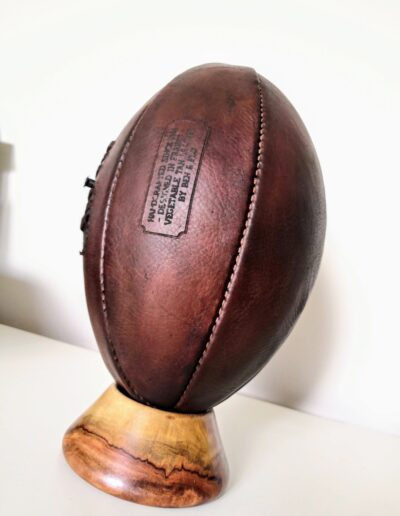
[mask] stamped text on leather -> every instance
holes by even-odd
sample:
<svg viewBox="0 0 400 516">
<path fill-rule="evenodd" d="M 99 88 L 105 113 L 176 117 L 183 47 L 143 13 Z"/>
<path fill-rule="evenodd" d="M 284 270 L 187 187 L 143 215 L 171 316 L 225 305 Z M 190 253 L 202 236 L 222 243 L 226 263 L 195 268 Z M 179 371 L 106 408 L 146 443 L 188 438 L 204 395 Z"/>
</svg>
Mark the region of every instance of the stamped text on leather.
<svg viewBox="0 0 400 516">
<path fill-rule="evenodd" d="M 193 197 L 202 157 L 208 134 L 208 128 L 204 122 L 189 120 L 175 120 L 166 127 L 160 144 L 148 190 L 142 218 L 142 225 L 146 232 L 173 237 L 177 237 L 186 231 Z"/>
</svg>

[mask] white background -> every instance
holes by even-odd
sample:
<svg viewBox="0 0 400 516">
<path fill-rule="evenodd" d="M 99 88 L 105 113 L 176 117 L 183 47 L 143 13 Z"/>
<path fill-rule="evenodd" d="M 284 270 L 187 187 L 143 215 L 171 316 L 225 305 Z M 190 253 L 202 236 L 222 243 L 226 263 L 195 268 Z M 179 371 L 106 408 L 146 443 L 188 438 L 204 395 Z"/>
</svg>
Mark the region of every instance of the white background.
<svg viewBox="0 0 400 516">
<path fill-rule="evenodd" d="M 316 414 L 357 423 L 400 434 L 400 395 L 399 264 L 399 118 L 400 114 L 399 39 L 400 4 L 396 1 L 205 1 L 129 1 L 73 0 L 65 1 L 1 0 L 0 13 L 0 322 L 87 347 L 95 347 L 84 300 L 79 225 L 87 194 L 81 186 L 86 175 L 93 175 L 106 147 L 127 121 L 151 95 L 184 69 L 209 61 L 249 65 L 274 82 L 292 101 L 309 129 L 321 161 L 327 193 L 328 229 L 324 258 L 317 283 L 305 311 L 285 345 L 265 369 L 246 389 L 247 393 Z"/>
</svg>

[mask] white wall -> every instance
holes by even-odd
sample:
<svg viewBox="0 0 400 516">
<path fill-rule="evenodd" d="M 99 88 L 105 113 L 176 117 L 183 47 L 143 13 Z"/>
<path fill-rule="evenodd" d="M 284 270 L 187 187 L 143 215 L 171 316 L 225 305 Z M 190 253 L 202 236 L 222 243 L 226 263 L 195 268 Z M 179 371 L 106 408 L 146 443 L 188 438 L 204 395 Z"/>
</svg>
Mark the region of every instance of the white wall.
<svg viewBox="0 0 400 516">
<path fill-rule="evenodd" d="M 56 1 L 2 0 L 0 16 L 0 321 L 82 346 L 95 347 L 85 305 L 80 258 L 81 235 L 78 228 L 87 193 L 81 186 L 85 177 L 94 173 L 106 147 L 134 112 L 157 90 L 178 73 L 193 65 L 213 61 L 251 65 L 278 85 L 297 107 L 310 131 L 320 157 L 326 185 L 328 209 L 328 232 L 322 269 L 310 301 L 294 332 L 263 373 L 245 389 L 247 393 L 336 419 L 351 421 L 400 434 L 399 313 L 399 107 L 399 3 L 395 1 L 211 1 L 192 2 L 175 0 L 152 2 L 85 0 Z"/>
</svg>

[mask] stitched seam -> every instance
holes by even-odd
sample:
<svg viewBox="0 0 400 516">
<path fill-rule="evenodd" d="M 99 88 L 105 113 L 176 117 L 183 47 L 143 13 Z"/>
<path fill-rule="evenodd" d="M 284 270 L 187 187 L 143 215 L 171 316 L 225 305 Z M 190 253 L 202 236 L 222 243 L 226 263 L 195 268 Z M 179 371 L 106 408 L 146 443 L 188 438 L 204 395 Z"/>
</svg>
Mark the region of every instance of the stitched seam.
<svg viewBox="0 0 400 516">
<path fill-rule="evenodd" d="M 198 373 L 201 366 L 215 338 L 216 331 L 222 319 L 229 296 L 238 271 L 239 265 L 245 242 L 250 226 L 253 215 L 258 193 L 260 179 L 262 168 L 262 156 L 264 140 L 265 128 L 264 101 L 261 86 L 260 79 L 257 73 L 257 87 L 259 99 L 259 130 L 258 151 L 256 168 L 253 178 L 253 187 L 247 211 L 247 215 L 238 249 L 232 271 L 219 308 L 217 316 L 212 327 L 210 335 L 202 354 L 184 390 L 175 406 L 176 409 L 184 398 Z"/>
<path fill-rule="evenodd" d="M 83 221 L 86 217 L 86 222 L 84 228 L 81 227 L 83 234 L 83 245 L 80 254 L 84 255 L 86 250 L 89 231 L 91 223 L 91 216 L 90 218 L 92 206 L 95 198 L 96 192 L 95 185 L 89 193 L 88 197 L 87 204 L 83 218 Z M 112 141 L 108 146 L 104 155 L 99 165 L 95 174 L 96 180 L 102 168 L 104 163 L 110 152 L 115 142 L 116 141 Z"/>
<path fill-rule="evenodd" d="M 146 110 L 145 110 L 135 124 L 125 144 L 117 165 L 112 182 L 107 201 L 104 217 L 102 238 L 100 260 L 100 281 L 101 299 L 103 312 L 103 316 L 106 333 L 106 338 L 115 366 L 121 377 L 126 384 L 139 400 L 144 403 L 148 404 L 132 385 L 130 381 L 125 374 L 117 355 L 111 336 L 106 298 L 104 265 L 106 241 L 107 237 L 107 230 L 109 225 L 110 211 L 114 194 L 128 150 L 132 141 L 137 128 Z"/>
</svg>

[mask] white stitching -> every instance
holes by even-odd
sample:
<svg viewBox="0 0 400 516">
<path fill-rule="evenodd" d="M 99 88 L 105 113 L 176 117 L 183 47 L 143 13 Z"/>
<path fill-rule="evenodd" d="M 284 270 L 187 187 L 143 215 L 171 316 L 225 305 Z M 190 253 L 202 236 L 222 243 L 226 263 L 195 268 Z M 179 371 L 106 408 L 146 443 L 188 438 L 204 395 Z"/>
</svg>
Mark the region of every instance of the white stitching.
<svg viewBox="0 0 400 516">
<path fill-rule="evenodd" d="M 206 344 L 202 354 L 183 392 L 175 406 L 176 409 L 184 398 L 198 372 L 203 361 L 215 337 L 216 330 L 220 322 L 234 281 L 236 276 L 245 241 L 253 215 L 259 187 L 260 177 L 262 169 L 262 157 L 265 128 L 264 103 L 259 76 L 257 74 L 257 85 L 259 97 L 260 109 L 260 122 L 257 163 L 253 181 L 253 189 L 249 204 L 245 223 L 235 261 L 224 295 L 211 331 L 210 336 Z"/>
<path fill-rule="evenodd" d="M 109 223 L 109 215 L 114 193 L 122 168 L 127 153 L 138 125 L 144 114 L 144 111 L 135 124 L 128 139 L 125 144 L 115 171 L 107 201 L 104 217 L 100 259 L 100 279 L 101 299 L 107 340 L 116 368 L 126 384 L 139 400 L 144 403 L 148 404 L 144 399 L 134 388 L 125 374 L 120 363 L 112 341 L 111 336 L 106 300 L 104 264 L 106 241 L 107 231 Z"/>
</svg>

